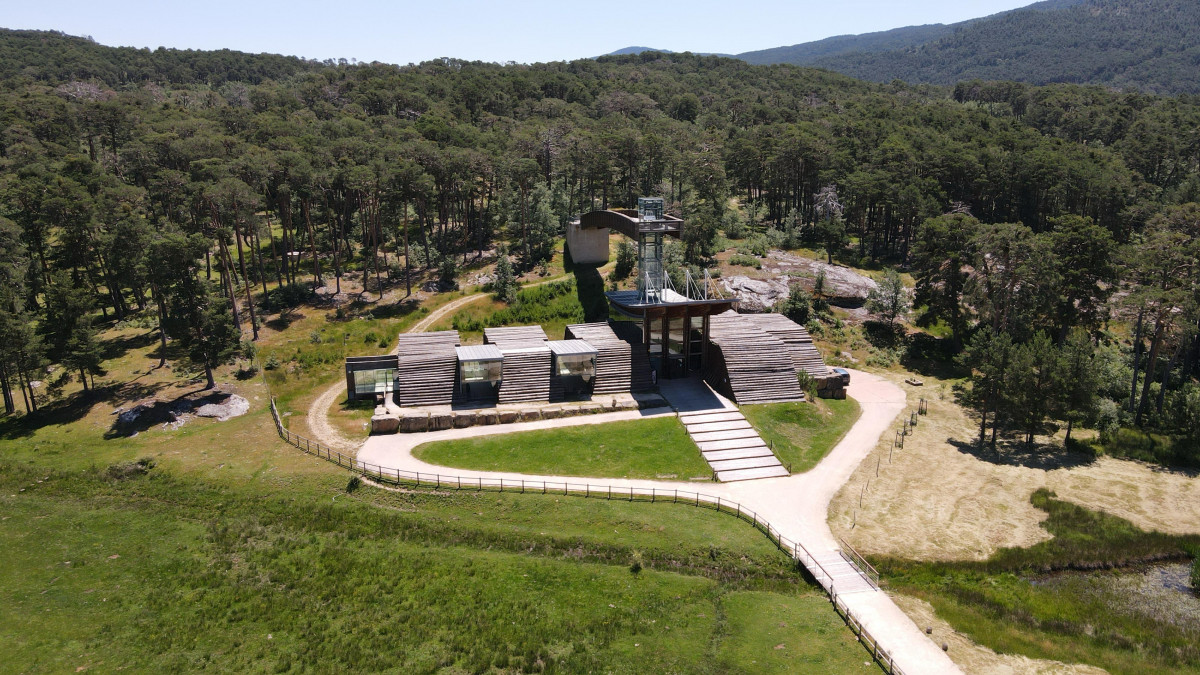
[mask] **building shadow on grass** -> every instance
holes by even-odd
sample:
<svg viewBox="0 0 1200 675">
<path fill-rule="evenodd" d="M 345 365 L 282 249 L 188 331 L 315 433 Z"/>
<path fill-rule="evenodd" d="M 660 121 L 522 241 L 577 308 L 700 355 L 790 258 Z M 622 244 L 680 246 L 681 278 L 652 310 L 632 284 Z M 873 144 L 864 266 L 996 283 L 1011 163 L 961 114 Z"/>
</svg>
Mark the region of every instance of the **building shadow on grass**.
<svg viewBox="0 0 1200 675">
<path fill-rule="evenodd" d="M 1090 465 L 1096 461 L 1096 456 L 1091 453 L 1065 450 L 1061 445 L 1036 443 L 1030 448 L 1022 441 L 1002 439 L 997 442 L 996 451 L 987 443 L 980 445 L 975 438 L 968 441 L 948 437 L 947 442 L 963 453 L 989 463 L 997 465 L 1016 466 L 1047 471 L 1058 469 L 1067 469 Z"/>
</svg>

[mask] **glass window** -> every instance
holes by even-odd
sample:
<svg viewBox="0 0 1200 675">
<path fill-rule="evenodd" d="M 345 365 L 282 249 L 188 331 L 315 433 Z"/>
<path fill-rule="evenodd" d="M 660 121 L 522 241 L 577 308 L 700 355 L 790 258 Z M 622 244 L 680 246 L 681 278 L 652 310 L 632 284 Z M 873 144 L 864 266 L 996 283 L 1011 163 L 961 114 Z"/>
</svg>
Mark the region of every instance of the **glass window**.
<svg viewBox="0 0 1200 675">
<path fill-rule="evenodd" d="M 502 365 L 502 361 L 462 361 L 460 364 L 461 372 L 460 374 L 461 382 L 477 382 L 488 381 L 495 382 L 501 380 Z"/>
<path fill-rule="evenodd" d="M 592 377 L 595 372 L 595 355 L 565 355 L 557 357 L 558 371 L 558 375 L 563 376 L 581 376 L 586 379 Z"/>
<path fill-rule="evenodd" d="M 394 369 L 372 369 L 354 371 L 355 394 L 361 394 L 387 393 L 393 390 Z"/>
</svg>

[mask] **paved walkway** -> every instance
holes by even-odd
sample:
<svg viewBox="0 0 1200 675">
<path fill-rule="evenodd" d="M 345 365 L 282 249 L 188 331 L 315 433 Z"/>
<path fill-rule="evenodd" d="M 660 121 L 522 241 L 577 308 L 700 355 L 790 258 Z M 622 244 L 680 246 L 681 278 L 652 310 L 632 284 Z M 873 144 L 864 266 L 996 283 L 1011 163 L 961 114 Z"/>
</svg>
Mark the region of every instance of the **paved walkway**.
<svg viewBox="0 0 1200 675">
<path fill-rule="evenodd" d="M 867 587 L 850 577 L 850 565 L 836 565 L 842 558 L 838 543 L 826 523 L 829 501 L 868 454 L 906 404 L 903 390 L 877 376 L 853 370 L 848 394 L 860 404 L 862 416 L 829 455 L 810 471 L 792 476 L 731 483 L 707 483 L 701 486 L 684 482 L 617 479 L 585 479 L 500 472 L 466 472 L 429 464 L 413 457 L 411 451 L 417 445 L 436 440 L 470 437 L 543 428 L 552 428 L 674 414 L 672 410 L 635 411 L 507 425 L 448 430 L 418 434 L 400 434 L 370 437 L 358 452 L 358 461 L 391 469 L 428 473 L 460 473 L 488 480 L 525 480 L 562 482 L 566 478 L 624 488 L 690 489 L 735 501 L 765 517 L 784 537 L 799 542 L 819 561 L 828 561 L 838 569 L 828 569 L 840 600 L 892 656 L 899 669 L 910 675 L 962 672 L 883 592 Z M 827 589 L 830 582 L 812 560 L 803 561 Z"/>
</svg>

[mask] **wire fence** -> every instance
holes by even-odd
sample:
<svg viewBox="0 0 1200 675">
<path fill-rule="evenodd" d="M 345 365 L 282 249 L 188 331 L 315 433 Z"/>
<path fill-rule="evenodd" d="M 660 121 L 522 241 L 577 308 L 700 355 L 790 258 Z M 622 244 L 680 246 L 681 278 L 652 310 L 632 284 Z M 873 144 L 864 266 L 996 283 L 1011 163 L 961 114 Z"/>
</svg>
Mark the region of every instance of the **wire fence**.
<svg viewBox="0 0 1200 675">
<path fill-rule="evenodd" d="M 800 543 L 785 536 L 763 517 L 735 502 L 721 497 L 685 490 L 537 480 L 473 477 L 402 470 L 365 463 L 322 444 L 294 433 L 283 426 L 273 395 L 270 399 L 271 414 L 279 436 L 290 445 L 381 484 L 409 487 L 425 487 L 437 489 L 554 494 L 611 500 L 661 502 L 690 505 L 732 515 L 750 524 L 767 536 L 769 540 L 806 568 L 826 592 L 835 609 L 884 670 L 894 675 L 904 675 L 904 671 L 895 663 L 891 653 L 883 649 L 841 598 L 830 571 Z M 842 556 L 858 567 L 861 573 L 878 588 L 878 573 L 855 552 L 849 556 L 843 551 Z"/>
</svg>

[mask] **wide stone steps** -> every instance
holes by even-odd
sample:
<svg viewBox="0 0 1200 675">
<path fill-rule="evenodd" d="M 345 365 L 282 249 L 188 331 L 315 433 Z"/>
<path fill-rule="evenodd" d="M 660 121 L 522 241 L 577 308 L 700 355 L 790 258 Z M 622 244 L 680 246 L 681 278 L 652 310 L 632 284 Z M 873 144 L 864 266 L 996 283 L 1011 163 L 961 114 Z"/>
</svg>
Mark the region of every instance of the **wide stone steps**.
<svg viewBox="0 0 1200 675">
<path fill-rule="evenodd" d="M 781 465 L 776 466 L 725 471 L 718 471 L 716 474 L 718 480 L 722 482 L 731 482 L 756 479 L 780 477 L 785 477 L 789 475 L 786 469 Z"/>
<path fill-rule="evenodd" d="M 716 431 L 692 434 L 692 439 L 698 443 L 703 442 L 728 440 L 750 438 L 759 438 L 757 432 L 750 428 L 742 428 L 728 431 Z"/>
<path fill-rule="evenodd" d="M 702 423 L 692 424 L 685 422 L 685 425 L 691 433 L 701 433 L 710 432 L 731 431 L 752 428 L 748 421 L 743 418 L 740 420 L 733 420 L 721 422 Z"/>
<path fill-rule="evenodd" d="M 720 408 L 680 413 L 679 418 L 711 467 L 719 481 L 725 482 L 787 476 L 787 471 L 740 412 L 735 409 Z"/>
<path fill-rule="evenodd" d="M 754 457 L 771 457 L 773 454 L 770 449 L 765 446 L 756 446 L 758 447 L 741 448 L 706 452 L 702 452 L 702 456 L 711 463 L 717 461 L 736 459 L 742 459 Z"/>
<path fill-rule="evenodd" d="M 760 438 L 754 437 L 745 437 L 726 440 L 706 441 L 698 442 L 697 444 L 701 451 L 705 453 L 715 451 L 735 450 L 759 446 L 766 448 L 765 444 Z"/>
</svg>

